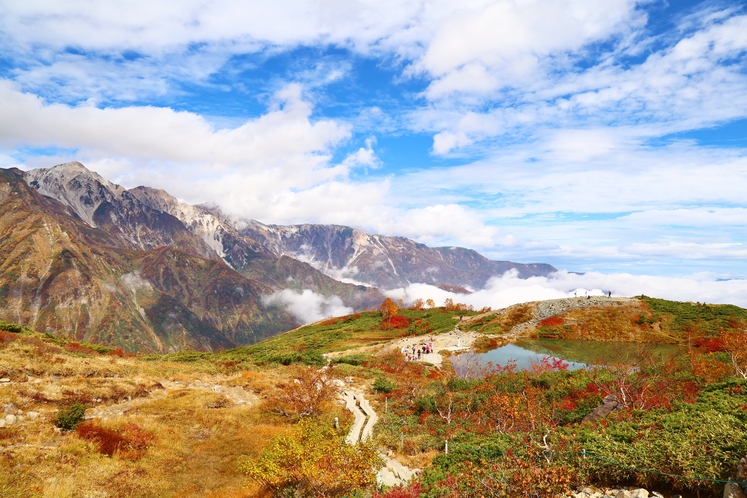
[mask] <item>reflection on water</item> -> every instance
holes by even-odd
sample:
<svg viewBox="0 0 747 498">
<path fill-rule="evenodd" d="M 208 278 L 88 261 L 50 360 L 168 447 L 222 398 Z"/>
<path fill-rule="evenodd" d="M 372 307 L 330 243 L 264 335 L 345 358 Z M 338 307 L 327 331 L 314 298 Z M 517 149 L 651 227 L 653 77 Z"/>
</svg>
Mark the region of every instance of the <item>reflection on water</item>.
<svg viewBox="0 0 747 498">
<path fill-rule="evenodd" d="M 466 353 L 450 358 L 457 376 L 463 378 L 480 377 L 495 366 L 506 366 L 514 363 L 517 369 L 524 370 L 531 368 L 532 364 L 540 364 L 545 358 L 548 360 L 561 359 L 568 363 L 571 370 L 583 368 L 588 365 L 603 365 L 613 363 L 636 364 L 641 357 L 651 357 L 657 361 L 662 361 L 683 353 L 683 347 L 668 345 L 659 345 L 613 342 L 599 342 L 593 341 L 536 339 L 538 340 L 526 340 L 500 347 L 484 353 Z"/>
</svg>

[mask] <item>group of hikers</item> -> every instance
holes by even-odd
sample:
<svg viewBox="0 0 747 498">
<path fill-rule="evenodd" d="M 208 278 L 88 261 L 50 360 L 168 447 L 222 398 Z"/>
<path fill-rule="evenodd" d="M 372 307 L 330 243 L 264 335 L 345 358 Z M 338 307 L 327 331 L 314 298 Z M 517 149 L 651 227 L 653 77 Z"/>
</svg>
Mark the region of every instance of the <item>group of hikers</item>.
<svg viewBox="0 0 747 498">
<path fill-rule="evenodd" d="M 406 361 L 413 361 L 420 360 L 423 355 L 433 353 L 433 343 L 431 338 L 431 341 L 426 343 L 408 345 L 404 345 L 401 349 L 401 353 L 405 355 Z"/>
</svg>

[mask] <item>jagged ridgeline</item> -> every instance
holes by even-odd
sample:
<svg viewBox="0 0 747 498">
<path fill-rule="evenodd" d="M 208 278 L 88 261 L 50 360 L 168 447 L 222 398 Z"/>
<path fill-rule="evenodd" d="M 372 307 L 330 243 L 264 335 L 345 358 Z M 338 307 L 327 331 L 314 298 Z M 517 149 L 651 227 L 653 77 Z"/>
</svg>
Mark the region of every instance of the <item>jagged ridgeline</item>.
<svg viewBox="0 0 747 498">
<path fill-rule="evenodd" d="M 345 305 L 359 311 L 382 301 L 380 290 L 420 282 L 436 285 L 480 288 L 492 277 L 514 268 L 521 277 L 550 274 L 555 269 L 548 265 L 491 261 L 472 250 L 460 248 L 430 248 L 405 238 L 374 235 L 349 227 L 322 225 L 275 226 L 231 218 L 215 207 L 192 206 L 179 201 L 164 191 L 141 186 L 128 190 L 105 179 L 76 162 L 25 172 L 15 169 L 0 169 L 0 319 L 79 340 L 121 346 L 130 351 L 173 351 L 187 349 L 214 350 L 253 343 L 299 325 L 299 319 L 280 306 L 264 304 L 263 297 L 284 289 L 309 290 L 327 297 L 338 296 Z M 352 278 L 362 285 L 343 282 L 331 276 Z"/>
</svg>

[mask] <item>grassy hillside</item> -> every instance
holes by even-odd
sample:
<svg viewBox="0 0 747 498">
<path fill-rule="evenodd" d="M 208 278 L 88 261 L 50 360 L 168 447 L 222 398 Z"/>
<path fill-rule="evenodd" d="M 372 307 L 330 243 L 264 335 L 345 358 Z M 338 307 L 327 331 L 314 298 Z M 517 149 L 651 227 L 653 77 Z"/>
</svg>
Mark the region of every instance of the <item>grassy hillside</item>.
<svg viewBox="0 0 747 498">
<path fill-rule="evenodd" d="M 0 407 L 24 419 L 0 430 L 0 496 L 103 496 L 146 497 L 197 496 L 220 497 L 270 496 L 249 470 L 255 461 L 283 464 L 293 447 L 300 452 L 295 466 L 315 456 L 294 443 L 293 435 L 315 427 L 328 442 L 343 438 L 353 418 L 337 401 L 336 389 L 361 388 L 380 417 L 374 431 L 374 444 L 408 466 L 425 469 L 420 479 L 404 490 L 376 490 L 365 484 L 356 492 L 328 496 L 387 497 L 426 496 L 554 496 L 581 485 L 634 485 L 691 496 L 721 496 L 725 480 L 747 452 L 746 415 L 747 397 L 747 310 L 731 306 L 710 306 L 642 298 L 627 305 L 573 309 L 536 327 L 539 334 L 561 330 L 584 334 L 584 339 L 683 343 L 686 353 L 663 360 L 643 348 L 632 364 L 610 364 L 587 370 L 567 371 L 561 363 L 546 362 L 523 372 L 507 366 L 473 379 L 459 377 L 446 360 L 441 367 L 406 360 L 388 342 L 413 335 L 428 336 L 452 331 L 455 325 L 505 335 L 514 326 L 533 319 L 538 304 L 521 305 L 504 312 L 470 312 L 442 309 L 400 310 L 400 318 L 383 319 L 380 313 L 370 312 L 325 320 L 247 347 L 216 353 L 186 351 L 162 355 L 128 355 L 117 349 L 67 340 L 0 322 L 0 379 Z M 77 403 L 85 404 L 88 420 L 75 431 L 57 430 L 59 413 Z M 605 396 L 616 395 L 619 408 L 604 419 L 582 422 Z M 327 459 L 330 476 L 343 475 L 345 465 Z M 331 367 L 320 373 L 324 353 L 335 353 Z"/>
<path fill-rule="evenodd" d="M 459 316 L 475 316 L 475 311 L 446 310 L 442 308 L 421 310 L 401 309 L 397 318 L 388 323 L 379 312 L 364 312 L 352 315 L 332 318 L 276 336 L 251 346 L 238 348 L 222 353 L 221 356 L 238 357 L 245 355 L 260 363 L 274 362 L 288 363 L 290 358 L 306 359 L 320 358 L 323 353 L 343 351 L 362 346 L 373 346 L 402 337 L 438 334 L 452 331 L 459 322 Z"/>
</svg>

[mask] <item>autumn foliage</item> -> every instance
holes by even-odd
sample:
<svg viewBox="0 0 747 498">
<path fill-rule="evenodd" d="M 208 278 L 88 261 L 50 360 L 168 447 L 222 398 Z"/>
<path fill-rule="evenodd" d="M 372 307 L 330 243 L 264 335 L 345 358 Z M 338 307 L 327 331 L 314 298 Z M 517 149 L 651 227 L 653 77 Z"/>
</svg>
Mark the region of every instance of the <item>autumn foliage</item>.
<svg viewBox="0 0 747 498">
<path fill-rule="evenodd" d="M 406 317 L 399 315 L 395 315 L 388 318 L 382 320 L 381 325 L 382 329 L 386 330 L 393 329 L 402 329 L 406 328 L 410 326 L 410 322 Z"/>
<path fill-rule="evenodd" d="M 398 314 L 398 307 L 396 303 L 392 299 L 387 297 L 383 301 L 379 306 L 379 310 L 381 313 L 383 318 L 388 318 L 394 316 Z"/>
<path fill-rule="evenodd" d="M 291 382 L 280 384 L 277 391 L 268 398 L 266 404 L 270 410 L 297 419 L 317 415 L 321 413 L 325 405 L 330 403 L 337 395 L 337 389 L 332 380 L 325 372 L 312 367 L 298 367 L 294 372 L 294 377 Z"/>
<path fill-rule="evenodd" d="M 376 447 L 369 442 L 360 443 L 354 446 L 346 443 L 343 435 L 339 434 L 331 427 L 321 425 L 317 419 L 303 419 L 287 434 L 275 437 L 257 458 L 245 460 L 241 465 L 243 472 L 251 479 L 260 484 L 264 491 L 276 496 L 297 496 L 342 497 L 357 489 L 366 488 L 375 484 L 375 475 L 381 463 Z"/>
<path fill-rule="evenodd" d="M 140 459 L 151 444 L 154 436 L 134 424 L 128 424 L 119 429 L 109 429 L 96 424 L 93 422 L 87 422 L 79 425 L 76 429 L 76 434 L 82 439 L 94 443 L 99 453 L 107 455 L 111 457 L 117 454 L 122 458 L 128 460 L 136 460 Z"/>
</svg>

